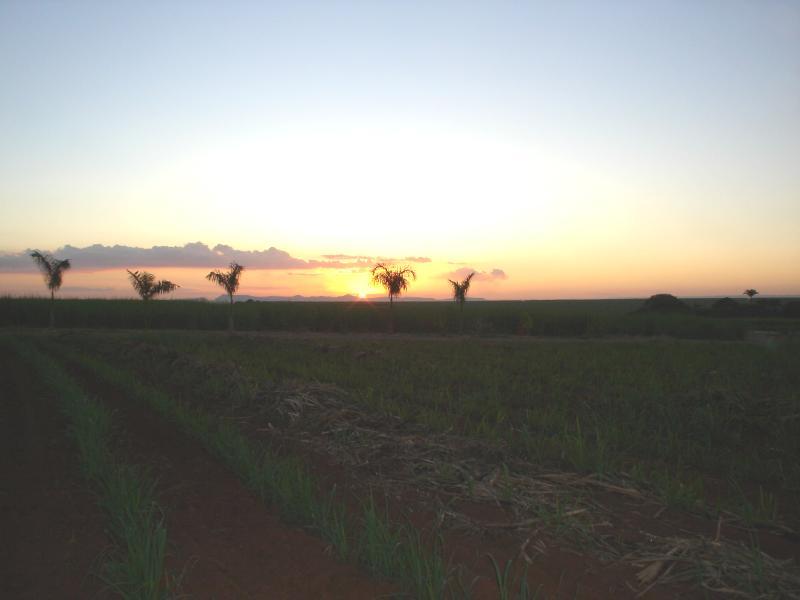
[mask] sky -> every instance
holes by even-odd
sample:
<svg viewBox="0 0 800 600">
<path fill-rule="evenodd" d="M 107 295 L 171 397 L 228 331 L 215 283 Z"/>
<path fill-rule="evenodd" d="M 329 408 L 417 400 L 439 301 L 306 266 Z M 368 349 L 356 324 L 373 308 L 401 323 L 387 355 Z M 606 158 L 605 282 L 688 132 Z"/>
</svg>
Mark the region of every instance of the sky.
<svg viewBox="0 0 800 600">
<path fill-rule="evenodd" d="M 446 298 L 450 279 L 476 270 L 472 294 L 487 299 L 638 297 L 664 292 L 687 296 L 736 295 L 753 286 L 763 294 L 800 294 L 800 1 L 417 2 L 21 2 L 2 0 L 0 4 L 0 294 L 46 294 L 46 289 L 25 251 L 36 248 L 73 261 L 61 292 L 66 296 L 131 296 L 124 269 L 146 269 L 182 285 L 175 297 L 216 296 L 219 292 L 203 276 L 236 256 L 247 266 L 240 293 L 256 295 L 380 294 L 369 285 L 369 267 L 380 259 L 409 265 L 418 272 L 410 296 Z"/>
</svg>

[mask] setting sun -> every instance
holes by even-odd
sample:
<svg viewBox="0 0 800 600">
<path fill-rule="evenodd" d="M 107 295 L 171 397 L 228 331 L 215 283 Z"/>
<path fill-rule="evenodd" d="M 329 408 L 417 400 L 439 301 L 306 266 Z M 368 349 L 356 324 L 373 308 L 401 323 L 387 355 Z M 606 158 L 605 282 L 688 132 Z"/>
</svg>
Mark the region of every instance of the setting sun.
<svg viewBox="0 0 800 600">
<path fill-rule="evenodd" d="M 126 596 L 341 598 L 569 597 L 579 600 L 737 596 L 800 599 L 800 61 L 800 0 L 368 2 L 0 0 L 0 446 L 0 530 L 13 559 L 1 562 L 0 597 L 94 597 L 109 589 Z"/>
</svg>

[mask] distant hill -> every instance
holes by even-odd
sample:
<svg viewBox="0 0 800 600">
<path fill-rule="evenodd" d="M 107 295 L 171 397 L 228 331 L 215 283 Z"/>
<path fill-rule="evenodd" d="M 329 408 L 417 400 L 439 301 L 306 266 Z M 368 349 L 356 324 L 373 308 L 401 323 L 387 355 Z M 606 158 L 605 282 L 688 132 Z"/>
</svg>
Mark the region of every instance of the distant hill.
<svg viewBox="0 0 800 600">
<path fill-rule="evenodd" d="M 288 296 L 262 296 L 240 295 L 234 297 L 235 302 L 246 302 L 250 301 L 257 302 L 356 302 L 360 301 L 381 302 L 388 302 L 388 297 L 383 296 L 369 297 L 363 299 L 350 294 L 339 296 L 304 296 L 300 295 Z M 419 297 L 402 297 L 394 301 L 407 302 L 435 302 L 439 300 L 433 298 Z M 220 295 L 213 300 L 216 302 L 229 302 L 228 295 Z"/>
</svg>

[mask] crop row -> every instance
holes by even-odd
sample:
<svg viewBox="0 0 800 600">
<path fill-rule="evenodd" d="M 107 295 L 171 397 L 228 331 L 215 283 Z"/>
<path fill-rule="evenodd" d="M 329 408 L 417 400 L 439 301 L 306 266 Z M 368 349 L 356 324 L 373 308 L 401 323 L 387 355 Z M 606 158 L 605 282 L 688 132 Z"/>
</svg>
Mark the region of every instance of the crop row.
<svg viewBox="0 0 800 600">
<path fill-rule="evenodd" d="M 404 583 L 415 598 L 437 600 L 446 597 L 449 574 L 436 538 L 427 541 L 410 525 L 393 523 L 372 497 L 365 502 L 361 516 L 351 517 L 335 491 L 324 493 L 308 469 L 297 458 L 280 456 L 250 440 L 231 424 L 222 422 L 203 410 L 175 401 L 158 388 L 144 384 L 133 374 L 86 355 L 70 357 L 97 378 L 124 390 L 129 399 L 148 407 L 200 442 L 238 476 L 244 484 L 267 503 L 277 507 L 287 522 L 312 529 L 329 543 L 341 559 L 358 561 L 372 572 Z M 48 344 L 49 350 L 58 352 L 58 347 Z"/>
<path fill-rule="evenodd" d="M 467 302 L 463 314 L 463 333 L 487 335 L 500 334 L 550 336 L 667 335 L 684 338 L 707 339 L 742 339 L 752 329 L 800 331 L 800 319 L 726 319 L 703 317 L 691 314 L 647 314 L 634 312 L 642 303 L 635 300 L 611 301 L 551 301 Z M 218 303 L 174 300 L 151 302 L 128 300 L 65 300 L 57 300 L 58 326 L 64 328 L 90 328 L 135 329 L 147 326 L 157 329 L 222 330 L 228 327 L 228 307 Z M 391 308 L 385 303 L 354 302 L 350 303 L 245 302 L 236 304 L 236 328 L 246 331 L 386 332 Z M 395 331 L 401 333 L 422 333 L 437 334 L 454 333 L 460 331 L 460 312 L 453 303 L 431 302 L 399 302 L 392 308 Z M 42 298 L 0 298 L 0 326 L 45 327 L 49 321 L 50 302 Z"/>
<path fill-rule="evenodd" d="M 61 410 L 69 421 L 69 433 L 77 447 L 83 474 L 96 490 L 99 504 L 107 516 L 109 532 L 115 546 L 104 558 L 99 576 L 115 592 L 124 598 L 135 600 L 159 600 L 172 597 L 180 582 L 165 569 L 167 533 L 162 510 L 155 499 L 155 484 L 145 470 L 125 462 L 116 455 L 113 448 L 113 423 L 111 411 L 100 402 L 88 397 L 58 363 L 40 352 L 31 344 L 12 339 L 7 341 L 21 357 L 35 369 L 43 382 L 58 395 Z"/>
<path fill-rule="evenodd" d="M 144 336 L 77 336 L 70 342 L 114 356 L 127 351 L 124 360 L 144 373 L 157 374 L 211 402 L 248 402 L 254 390 L 239 385 L 238 372 L 263 383 L 302 380 L 338 385 L 361 407 L 423 424 L 435 431 L 449 431 L 494 441 L 537 463 L 581 471 L 625 476 L 656 488 L 670 503 L 691 507 L 704 497 L 703 480 L 712 477 L 728 486 L 722 504 L 754 521 L 776 519 L 776 490 L 791 497 L 800 490 L 800 420 L 792 417 L 800 411 L 800 353 L 795 345 L 772 350 L 747 344 L 679 342 L 620 342 L 564 341 L 527 344 L 433 340 L 305 340 L 240 336 L 235 338 L 175 333 Z M 132 355 L 129 349 L 137 344 L 144 345 Z"/>
<path fill-rule="evenodd" d="M 777 351 L 750 345 L 725 343 L 559 341 L 532 345 L 471 340 L 355 340 L 351 338 L 299 339 L 166 333 L 134 335 L 83 333 L 58 336 L 67 348 L 79 348 L 136 371 L 138 380 L 149 382 L 216 415 L 252 414 L 264 408 L 264 402 L 304 380 L 338 385 L 334 398 L 342 393 L 371 413 L 386 413 L 423 424 L 431 430 L 475 436 L 522 455 L 535 465 L 568 466 L 583 472 L 603 473 L 605 482 L 623 477 L 657 489 L 669 504 L 696 509 L 704 496 L 698 472 L 730 476 L 729 496 L 709 510 L 732 509 L 750 523 L 779 524 L 792 516 L 790 477 L 798 455 L 796 420 L 783 418 L 797 413 L 798 355 L 793 347 Z M 646 454 L 647 435 L 638 440 L 632 427 L 629 444 L 609 445 L 598 455 L 598 428 L 588 428 L 595 409 L 621 420 L 617 427 L 631 427 L 628 419 L 652 417 L 652 433 L 660 421 L 671 419 L 673 450 L 696 442 L 706 428 L 716 438 L 704 447 L 714 455 L 704 462 L 690 463 L 690 454 Z M 525 429 L 528 412 L 539 410 L 552 428 L 547 444 L 538 439 L 546 434 Z M 648 414 L 653 400 L 668 405 L 655 418 Z M 443 388 L 461 394 L 444 402 Z M 769 431 L 770 444 L 758 443 L 764 431 Z M 611 429 L 607 422 L 599 422 L 601 436 Z M 772 460 L 778 465 L 771 474 L 765 471 Z M 490 418 L 500 409 L 506 412 L 504 418 Z M 504 569 L 496 568 L 495 577 L 502 581 Z M 595 393 L 596 403 L 591 403 L 587 391 Z M 608 369 L 616 366 L 616 372 L 609 378 Z M 230 404 L 241 407 L 228 413 Z M 719 430 L 711 426 L 719 418 Z M 686 380 L 674 376 L 683 372 Z"/>
</svg>

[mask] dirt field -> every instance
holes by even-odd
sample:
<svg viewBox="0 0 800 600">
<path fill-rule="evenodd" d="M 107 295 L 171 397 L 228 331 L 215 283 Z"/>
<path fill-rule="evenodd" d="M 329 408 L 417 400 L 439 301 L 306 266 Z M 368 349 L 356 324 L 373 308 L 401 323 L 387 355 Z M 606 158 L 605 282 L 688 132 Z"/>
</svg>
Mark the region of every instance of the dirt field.
<svg viewBox="0 0 800 600">
<path fill-rule="evenodd" d="M 168 532 L 167 570 L 181 581 L 172 591 L 193 598 L 378 598 L 415 596 L 404 576 L 370 567 L 358 551 L 343 560 L 315 525 L 287 523 L 279 510 L 251 491 L 228 466 L 176 421 L 154 411 L 145 401 L 149 394 L 188 408 L 240 433 L 247 444 L 305 464 L 322 496 L 335 490 L 352 527 L 360 527 L 366 500 L 372 497 L 391 523 L 408 524 L 446 562 L 444 598 L 518 598 L 800 598 L 797 582 L 800 539 L 794 530 L 794 504 L 783 505 L 773 520 L 754 525 L 735 512 L 672 501 L 623 474 L 559 469 L 529 459 L 501 437 L 470 435 L 395 416 L 356 400 L 353 392 L 330 383 L 256 372 L 214 362 L 198 347 L 176 350 L 147 339 L 70 333 L 57 339 L 41 335 L 30 340 L 40 351 L 60 363 L 87 394 L 112 408 L 117 429 L 115 450 L 128 462 L 146 467 L 154 477 Z M 41 390 L 31 369 L 6 351 L 2 358 L 9 385 L 4 386 L 4 409 L 3 529 L 10 531 L 3 583 L 14 597 L 45 597 L 57 590 L 70 590 L 70 597 L 106 596 L 96 565 L 110 542 L 104 534 L 104 517 L 81 475 L 53 394 Z M 330 360 L 333 345 L 362 361 L 395 360 L 371 347 L 377 344 L 415 344 L 414 338 L 385 338 L 303 337 L 309 362 Z M 213 334 L 209 343 L 223 352 L 236 353 L 236 342 Z M 258 337 L 253 344 L 291 345 L 292 337 L 276 336 L 271 343 Z M 496 352 L 517 352 L 518 344 L 495 340 Z M 705 493 L 726 493 L 708 475 Z M 791 491 L 772 488 L 782 503 Z M 110 372 L 125 374 L 115 382 L 107 377 Z"/>
<path fill-rule="evenodd" d="M 79 471 L 74 449 L 65 434 L 66 424 L 58 411 L 55 399 L 40 386 L 31 372 L 14 354 L 0 348 L 0 363 L 3 367 L 0 444 L 0 529 L 3 541 L 0 547 L 0 596 L 7 598 L 88 598 L 100 595 L 104 585 L 91 575 L 94 564 L 109 543 L 104 533 L 102 514 Z"/>
<path fill-rule="evenodd" d="M 125 435 L 122 446 L 125 455 L 134 463 L 148 466 L 156 476 L 160 498 L 167 511 L 171 549 L 170 563 L 174 572 L 183 572 L 181 591 L 192 598 L 318 598 L 323 599 L 376 598 L 396 592 L 396 586 L 371 580 L 353 566 L 334 560 L 323 541 L 299 529 L 287 526 L 200 445 L 146 409 L 132 404 L 117 389 L 97 382 L 84 372 L 73 368 L 72 373 L 89 393 L 101 398 L 113 407 L 120 421 L 125 423 Z"/>
<path fill-rule="evenodd" d="M 107 402 L 124 425 L 119 451 L 131 461 L 149 468 L 157 478 L 159 496 L 166 509 L 169 526 L 169 565 L 181 578 L 180 593 L 191 598 L 321 598 L 336 599 L 385 597 L 396 591 L 396 585 L 376 582 L 353 566 L 336 561 L 321 540 L 283 523 L 199 445 L 145 410 L 130 406 L 115 390 L 98 385 L 76 373 L 88 392 Z M 75 449 L 71 446 L 53 394 L 42 391 L 28 367 L 12 354 L 3 351 L 4 377 L 3 403 L 2 496 L 2 596 L 10 598 L 71 598 L 112 597 L 98 577 L 97 563 L 110 543 L 104 533 L 104 517 L 78 468 Z"/>
</svg>

